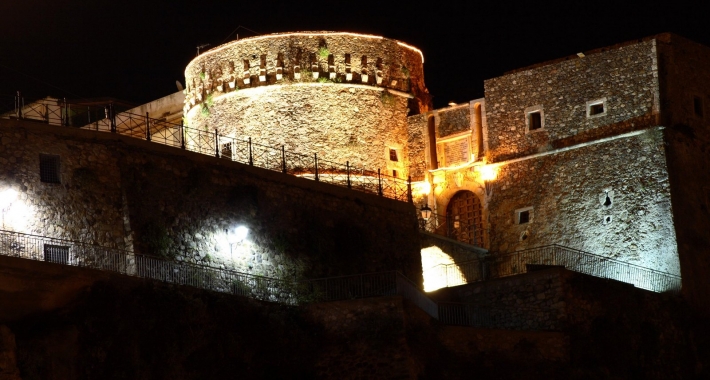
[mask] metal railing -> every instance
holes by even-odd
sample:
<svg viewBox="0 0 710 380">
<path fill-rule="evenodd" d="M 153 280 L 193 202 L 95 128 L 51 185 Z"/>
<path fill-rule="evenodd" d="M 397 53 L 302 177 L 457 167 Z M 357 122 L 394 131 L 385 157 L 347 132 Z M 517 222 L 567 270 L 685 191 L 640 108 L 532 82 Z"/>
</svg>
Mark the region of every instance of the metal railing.
<svg viewBox="0 0 710 380">
<path fill-rule="evenodd" d="M 79 126 L 84 129 L 115 133 L 233 161 L 248 165 L 323 182 L 381 196 L 400 201 L 412 202 L 411 180 L 389 176 L 381 173 L 380 169 L 374 170 L 352 167 L 348 161 L 344 164 L 325 160 L 316 154 L 308 155 L 286 151 L 284 146 L 273 147 L 256 143 L 250 138 L 238 138 L 220 135 L 217 130 L 203 130 L 185 127 L 182 122 L 178 124 L 159 119 L 151 118 L 149 114 L 141 115 L 128 112 L 116 113 L 112 103 L 101 106 L 87 106 L 70 103 L 63 99 L 54 99 L 48 98 L 25 103 L 23 96 L 16 96 L 14 100 L 14 110 L 1 115 L 0 118 L 14 118 L 37 121 L 60 126 Z"/>
<path fill-rule="evenodd" d="M 158 257 L 136 254 L 123 250 L 98 246 L 74 241 L 0 230 L 0 255 L 115 272 L 120 274 L 149 279 L 180 285 L 185 285 L 220 292 L 251 297 L 260 300 L 293 304 L 298 302 L 298 288 L 294 283 L 277 279 L 252 275 L 231 270 L 190 263 L 169 261 Z"/>
<path fill-rule="evenodd" d="M 552 245 L 501 255 L 493 255 L 485 258 L 454 264 L 440 265 L 430 269 L 431 275 L 446 279 L 446 287 L 456 286 L 491 279 L 505 277 L 528 272 L 531 266 L 539 265 L 548 266 L 562 266 L 569 270 L 597 277 L 615 280 L 631 284 L 636 287 L 656 292 L 679 292 L 681 288 L 681 277 L 676 275 L 659 271 L 595 254 L 557 245 Z"/>
<path fill-rule="evenodd" d="M 98 246 L 74 241 L 0 230 L 0 255 L 114 272 L 125 275 L 253 298 L 265 301 L 295 305 L 305 302 L 319 302 L 399 295 L 412 302 L 434 318 L 446 324 L 477 326 L 488 326 L 491 322 L 481 318 L 484 312 L 471 305 L 449 303 L 438 304 L 431 300 L 413 283 L 402 274 L 394 271 L 327 278 L 297 282 L 252 275 L 231 270 L 190 263 L 169 261 L 158 257 L 136 254 L 123 250 Z"/>
</svg>

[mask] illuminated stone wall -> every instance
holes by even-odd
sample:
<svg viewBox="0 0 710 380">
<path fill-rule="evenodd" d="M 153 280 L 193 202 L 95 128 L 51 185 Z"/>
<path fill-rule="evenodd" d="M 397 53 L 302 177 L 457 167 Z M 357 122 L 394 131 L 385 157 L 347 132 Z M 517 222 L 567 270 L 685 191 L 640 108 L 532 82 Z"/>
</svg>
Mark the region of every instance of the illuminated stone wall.
<svg viewBox="0 0 710 380">
<path fill-rule="evenodd" d="M 491 227 L 491 251 L 508 252 L 555 243 L 678 275 L 679 270 L 671 203 L 670 189 L 662 131 L 649 131 L 640 135 L 582 147 L 564 152 L 507 164 L 501 167 L 488 204 Z M 530 223 L 516 224 L 516 210 L 532 206 Z"/>
<path fill-rule="evenodd" d="M 78 240 L 118 248 L 130 248 L 130 238 L 124 227 L 125 210 L 120 186 L 121 178 L 117 170 L 117 159 L 109 146 L 95 143 L 90 135 L 68 128 L 50 127 L 35 123 L 26 123 L 0 120 L 0 201 L 2 205 L 2 229 L 32 234 Z M 40 182 L 40 154 L 58 155 L 60 160 L 59 171 L 60 184 Z"/>
<path fill-rule="evenodd" d="M 517 70 L 513 73 L 484 81 L 488 129 L 489 161 L 499 161 L 569 144 L 639 128 L 657 123 L 654 116 L 659 111 L 656 42 L 652 39 L 596 50 L 581 58 L 574 56 L 554 62 Z M 526 108 L 542 105 L 544 128 L 526 134 Z M 606 98 L 606 116 L 587 117 L 587 102 Z"/>
<path fill-rule="evenodd" d="M 270 146 L 285 146 L 287 150 L 311 155 L 316 152 L 321 159 L 343 163 L 348 160 L 352 165 L 369 169 L 397 170 L 399 177 L 406 178 L 409 165 L 407 147 L 407 116 L 429 110 L 430 99 L 423 80 L 423 57 L 420 51 L 400 42 L 375 36 L 330 32 L 313 32 L 262 36 L 234 41 L 204 53 L 193 60 L 186 68 L 186 119 L 190 128 L 211 131 L 241 139 L 251 137 L 253 142 Z M 389 148 L 398 149 L 403 159 L 395 165 L 389 162 Z"/>
<path fill-rule="evenodd" d="M 397 269 L 421 284 L 421 264 L 417 226 L 413 208 L 410 204 L 266 170 L 109 133 L 45 126 L 35 123 L 2 120 L 0 126 L 1 191 L 12 188 L 18 193 L 9 206 L 3 205 L 4 229 L 47 236 L 77 240 L 114 247 L 133 249 L 139 253 L 161 256 L 171 259 L 223 267 L 254 274 L 284 278 L 303 275 L 309 278 Z M 61 184 L 40 183 L 39 154 L 59 155 Z M 233 233 L 238 226 L 246 226 L 250 230 L 243 241 L 233 241 Z"/>
</svg>

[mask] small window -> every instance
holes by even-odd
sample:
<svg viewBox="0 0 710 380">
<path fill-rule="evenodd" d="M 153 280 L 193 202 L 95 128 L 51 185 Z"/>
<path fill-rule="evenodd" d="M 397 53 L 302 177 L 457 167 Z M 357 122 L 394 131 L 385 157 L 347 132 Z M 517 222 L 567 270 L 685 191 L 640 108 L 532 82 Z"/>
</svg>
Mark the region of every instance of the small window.
<svg viewBox="0 0 710 380">
<path fill-rule="evenodd" d="M 541 105 L 536 105 L 538 106 L 529 107 L 525 110 L 526 120 L 526 124 L 527 132 L 531 132 L 535 131 L 544 130 L 544 113 Z"/>
<path fill-rule="evenodd" d="M 702 98 L 698 96 L 694 96 L 693 98 L 693 102 L 694 112 L 695 116 L 702 118 L 703 116 L 703 102 Z"/>
<path fill-rule="evenodd" d="M 528 114 L 529 118 L 529 128 L 530 130 L 534 130 L 542 128 L 542 119 L 541 114 L 538 110 L 537 112 L 532 112 Z"/>
<path fill-rule="evenodd" d="M 63 264 L 69 264 L 69 246 L 64 246 L 45 244 L 44 247 L 44 260 L 48 262 L 58 263 Z"/>
<path fill-rule="evenodd" d="M 396 178 L 398 177 L 397 172 L 397 170 L 392 170 L 392 176 Z"/>
<path fill-rule="evenodd" d="M 527 208 L 522 208 L 515 211 L 515 223 L 518 224 L 526 224 L 531 222 L 532 220 L 532 214 L 533 208 L 531 207 L 525 207 Z"/>
<path fill-rule="evenodd" d="M 58 155 L 54 155 L 40 154 L 40 176 L 41 182 L 50 183 L 60 183 L 60 158 Z"/>
<path fill-rule="evenodd" d="M 590 106 L 590 115 L 597 115 L 603 113 L 604 113 L 604 104 L 602 103 L 598 104 L 595 104 Z"/>
<path fill-rule="evenodd" d="M 395 149 L 390 148 L 389 151 L 389 153 L 390 161 L 397 162 L 398 162 L 398 157 L 397 150 Z"/>
<path fill-rule="evenodd" d="M 600 117 L 606 115 L 607 111 L 606 98 L 602 98 L 586 102 L 587 108 L 587 117 L 589 118 Z"/>
</svg>

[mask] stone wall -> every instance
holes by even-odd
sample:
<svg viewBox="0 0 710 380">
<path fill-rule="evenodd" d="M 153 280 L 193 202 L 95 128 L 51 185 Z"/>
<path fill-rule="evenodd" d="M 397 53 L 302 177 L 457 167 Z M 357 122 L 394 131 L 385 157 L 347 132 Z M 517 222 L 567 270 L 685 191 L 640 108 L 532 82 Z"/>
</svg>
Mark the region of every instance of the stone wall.
<svg viewBox="0 0 710 380">
<path fill-rule="evenodd" d="M 322 159 L 345 165 L 348 160 L 351 166 L 371 170 L 382 169 L 383 174 L 393 174 L 386 171 L 390 163 L 389 148 L 399 150 L 398 177 L 407 178 L 408 161 L 409 155 L 407 147 L 407 98 L 391 94 L 376 88 L 358 85 L 320 83 L 274 86 L 243 90 L 223 96 L 216 96 L 208 114 L 203 114 L 199 107 L 192 108 L 186 115 L 190 134 L 195 130 L 212 132 L 217 129 L 220 135 L 232 137 L 242 141 L 251 136 L 253 143 L 271 147 L 285 146 L 286 151 L 304 155 L 304 161 L 309 162 L 315 153 Z M 199 138 L 188 138 L 188 144 Z"/>
<path fill-rule="evenodd" d="M 499 161 L 545 150 L 566 139 L 582 139 L 615 134 L 648 125 L 657 125 L 655 118 L 647 118 L 659 112 L 658 98 L 657 57 L 655 40 L 650 39 L 591 53 L 582 58 L 577 57 L 528 69 L 524 69 L 484 82 L 487 109 L 489 161 Z M 527 133 L 526 118 L 526 108 L 541 106 L 543 117 L 543 128 Z M 587 102 L 606 99 L 605 113 L 592 117 L 587 116 Z"/>
<path fill-rule="evenodd" d="M 305 276 L 309 278 L 397 269 L 421 284 L 421 264 L 416 216 L 412 205 L 372 195 L 161 145 L 108 133 L 53 127 L 17 121 L 0 121 L 2 174 L 3 187 L 16 190 L 17 196 L 4 214 L 5 229 L 129 249 L 133 241 L 136 252 L 179 260 L 232 268 L 244 272 L 275 277 Z M 39 177 L 39 154 L 59 154 L 61 184 L 42 183 Z M 249 230 L 246 240 L 231 242 L 235 228 L 245 225 Z"/>
<path fill-rule="evenodd" d="M 261 36 L 233 41 L 205 52 L 189 63 L 185 71 L 186 83 L 186 106 L 190 108 L 205 101 L 211 92 L 228 92 L 241 88 L 288 82 L 311 82 L 316 80 L 312 74 L 317 73 L 317 79 L 333 82 L 349 82 L 384 87 L 399 91 L 412 93 L 417 100 L 411 105 L 414 113 L 425 112 L 429 109 L 430 99 L 423 80 L 423 55 L 419 50 L 401 42 L 376 36 L 341 32 L 297 32 Z M 247 68 L 244 61 L 248 62 Z"/>
<path fill-rule="evenodd" d="M 707 230 L 710 220 L 710 180 L 707 169 L 710 165 L 710 93 L 710 48 L 684 39 L 676 35 L 664 34 L 657 37 L 658 44 L 662 110 L 664 123 L 668 127 L 665 131 L 673 211 L 677 235 L 681 269 L 683 276 L 683 291 L 696 307 L 710 316 L 710 302 L 707 297 L 710 287 L 707 279 L 710 274 L 710 257 L 707 253 L 710 240 Z M 702 116 L 695 113 L 694 102 L 695 97 L 700 98 L 702 105 Z"/>
<path fill-rule="evenodd" d="M 429 154 L 427 150 L 428 146 L 427 122 L 428 118 L 428 114 L 421 114 L 410 116 L 407 121 L 407 147 L 409 163 L 409 174 L 413 181 L 424 181 L 428 169 L 427 162 L 427 158 Z"/>
<path fill-rule="evenodd" d="M 110 146 L 93 143 L 89 134 L 77 139 L 78 134 L 73 129 L 39 124 L 0 120 L 0 188 L 2 192 L 3 224 L 2 229 L 32 234 L 76 240 L 118 248 L 130 248 L 129 235 L 124 227 L 125 212 L 120 174 L 117 169 L 117 158 Z M 48 183 L 40 181 L 40 157 L 44 155 L 58 155 L 60 159 L 58 176 L 61 183 Z"/>
<path fill-rule="evenodd" d="M 431 297 L 439 302 L 446 301 L 473 304 L 478 311 L 490 319 L 491 328 L 502 329 L 535 330 L 554 330 L 559 331 L 566 327 L 567 316 L 565 292 L 560 270 L 543 270 L 516 276 L 465 285 L 453 288 L 440 290 Z"/>
<path fill-rule="evenodd" d="M 559 244 L 665 272 L 680 274 L 671 205 L 671 197 L 662 131 L 650 130 L 640 134 L 542 156 L 511 162 L 501 166 L 488 203 L 492 233 L 490 250 L 503 253 L 553 244 Z M 531 207 L 529 223 L 517 223 L 516 210 Z"/>
<path fill-rule="evenodd" d="M 472 127 L 470 111 L 470 108 L 467 103 L 459 106 L 437 110 L 436 114 L 438 118 L 436 132 L 437 130 L 437 138 L 442 138 L 464 132 L 471 132 Z"/>
</svg>

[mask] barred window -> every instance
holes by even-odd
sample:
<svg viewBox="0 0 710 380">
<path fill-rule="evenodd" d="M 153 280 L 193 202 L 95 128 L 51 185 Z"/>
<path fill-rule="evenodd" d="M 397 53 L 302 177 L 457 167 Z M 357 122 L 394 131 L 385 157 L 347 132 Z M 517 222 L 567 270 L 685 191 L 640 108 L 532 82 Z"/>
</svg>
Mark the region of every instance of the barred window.
<svg viewBox="0 0 710 380">
<path fill-rule="evenodd" d="M 45 244 L 44 247 L 44 260 L 48 262 L 58 263 L 63 264 L 69 264 L 69 246 L 64 246 Z"/>
<path fill-rule="evenodd" d="M 40 176 L 41 182 L 50 183 L 60 183 L 60 158 L 58 155 L 54 155 L 40 154 Z"/>
</svg>

